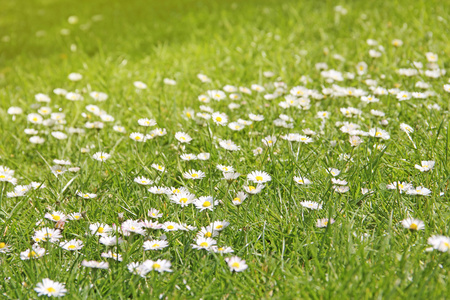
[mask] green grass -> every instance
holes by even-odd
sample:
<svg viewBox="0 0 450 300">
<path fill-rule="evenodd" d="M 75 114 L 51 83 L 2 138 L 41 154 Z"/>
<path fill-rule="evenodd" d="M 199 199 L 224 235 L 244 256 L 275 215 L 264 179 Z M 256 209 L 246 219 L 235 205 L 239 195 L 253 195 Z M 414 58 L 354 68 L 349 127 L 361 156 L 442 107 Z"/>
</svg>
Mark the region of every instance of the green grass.
<svg viewBox="0 0 450 300">
<path fill-rule="evenodd" d="M 147 299 L 152 298 L 191 299 L 327 299 L 337 297 L 345 299 L 446 299 L 449 294 L 450 253 L 426 252 L 428 237 L 437 234 L 450 236 L 448 182 L 450 177 L 448 155 L 450 94 L 443 90 L 449 75 L 434 79 L 422 75 L 407 77 L 397 73 L 398 68 L 412 68 L 412 61 L 426 63 L 425 52 L 437 53 L 441 70 L 449 67 L 449 39 L 450 5 L 444 1 L 346 1 L 208 1 L 204 0 L 162 1 L 29 1 L 19 0 L 1 4 L 0 15 L 0 164 L 14 170 L 20 186 L 34 181 L 45 182 L 46 189 L 32 190 L 22 197 L 8 198 L 5 194 L 13 190 L 12 184 L 0 182 L 0 241 L 12 246 L 9 254 L 0 254 L 2 299 L 35 299 L 35 286 L 45 277 L 66 284 L 68 299 Z M 320 91 L 331 86 L 314 66 L 325 61 L 330 69 L 355 73 L 358 61 L 367 62 L 367 74 L 336 83 L 343 87 L 356 87 L 371 92 L 363 80 L 375 79 L 381 87 L 415 92 L 417 80 L 429 83 L 436 96 L 399 102 L 394 95 L 379 96 L 380 102 L 366 105 L 357 97 L 329 97 L 312 101 L 310 110 L 284 109 L 278 105 L 284 97 L 266 101 L 263 93 L 242 94 L 239 109 L 229 110 L 230 99 L 203 104 L 196 97 L 229 84 L 236 86 L 266 85 L 270 93 L 274 81 L 284 81 L 289 89 L 299 85 Z M 227 220 L 231 224 L 217 238 L 218 244 L 232 246 L 234 254 L 246 260 L 249 268 L 241 273 L 231 273 L 222 255 L 191 249 L 196 231 L 151 231 L 150 239 L 166 234 L 170 246 L 160 251 L 143 251 L 142 244 L 149 236 L 124 237 L 125 243 L 114 249 L 123 255 L 123 262 L 110 261 L 109 271 L 81 267 L 82 259 L 106 261 L 100 254 L 108 249 L 90 234 L 89 224 L 101 222 L 113 225 L 128 219 L 148 219 L 147 210 L 156 207 L 165 215 L 159 221 L 185 222 L 200 229 L 214 220 Z M 62 240 L 78 239 L 84 242 L 83 250 L 73 253 L 52 244 L 41 244 L 49 254 L 34 260 L 21 260 L 19 253 L 30 248 L 37 221 L 53 210 L 83 213 L 84 219 L 66 222 Z M 165 186 L 185 186 L 198 197 L 210 195 L 223 201 L 213 212 L 200 212 L 192 205 L 182 209 L 165 196 L 153 195 L 132 180 L 141 175 Z M 228 115 L 230 120 L 248 119 L 248 113 L 263 114 L 266 120 L 237 132 L 209 121 L 205 125 L 182 117 L 185 107 L 199 112 L 202 104 Z M 385 112 L 391 139 L 383 141 L 366 135 L 361 146 L 353 148 L 335 123 L 347 121 L 359 124 L 364 132 L 379 126 L 380 118 L 370 114 L 371 108 Z M 47 106 L 65 113 L 67 122 L 62 128 L 29 124 L 26 116 L 45 105 L 34 100 L 35 93 L 48 94 L 52 100 Z M 246 175 L 255 170 L 264 170 L 273 177 L 261 193 L 250 197 L 236 208 L 230 201 L 246 182 Z M 85 134 L 68 134 L 67 140 L 57 140 L 48 133 L 100 120 L 84 108 L 93 103 L 116 119 L 99 130 L 85 128 Z M 149 273 L 146 280 L 128 272 L 127 263 L 161 258 L 171 260 L 173 273 Z M 139 144 L 128 138 L 131 132 L 146 132 L 136 121 L 143 117 L 154 118 L 167 135 Z M 385 188 L 393 181 L 404 181 L 431 189 L 431 196 L 412 196 Z M 279 137 L 288 133 L 300 133 L 308 127 L 318 133 L 311 144 L 290 144 Z M 56 177 L 49 171 L 54 159 L 67 159 L 82 170 Z M 348 180 L 349 193 L 334 193 L 327 168 L 341 169 L 340 179 Z M 215 165 L 231 165 L 243 175 L 229 187 Z M 425 230 L 416 232 L 404 229 L 399 222 L 409 216 L 425 221 Z M 72 102 L 52 93 L 55 87 L 82 93 L 85 100 Z M 380 58 L 369 57 L 367 39 L 374 39 L 386 49 Z M 23 129 L 35 127 L 46 140 L 42 145 L 31 144 Z M 276 127 L 272 122 L 282 113 L 294 118 L 293 129 Z M 174 136 L 177 131 L 189 132 L 193 139 L 183 152 Z M 179 154 L 209 152 L 210 160 L 184 162 Z M 227 152 L 218 145 L 218 139 L 231 139 L 242 147 L 239 152 Z M 196 181 L 184 179 L 182 173 L 191 169 L 205 171 L 206 178 Z M 363 111 L 361 117 L 345 118 L 338 109 L 351 106 Z M 424 160 L 435 160 L 434 170 L 422 173 L 413 166 Z M 323 210 L 308 210 L 299 204 L 304 199 L 323 203 Z M 103 91 L 110 97 L 104 102 L 94 102 L 88 91 Z M 279 139 L 273 148 L 265 148 L 260 139 L 273 134 Z M 97 150 L 113 155 L 103 164 L 91 158 Z M 337 221 L 325 228 L 316 228 L 316 219 L 332 217 Z M 19 106 L 25 111 L 14 120 L 6 113 L 10 106 Z M 300 174 L 314 182 L 309 186 L 296 185 L 292 179 Z M 96 199 L 85 200 L 76 195 L 76 190 L 99 194 Z M 399 124 L 406 123 L 416 130 L 411 135 L 417 150 Z M 322 133 L 317 111 L 330 111 Z M 72 82 L 66 78 L 72 71 L 84 75 L 82 81 Z M 144 81 L 149 89 L 137 92 L 132 82 Z M 152 162 L 164 165 L 167 172 L 160 174 L 151 167 Z M 340 3 L 349 12 L 339 16 L 333 8 Z M 201 83 L 196 74 L 205 73 L 213 82 Z M 175 87 L 163 84 L 164 77 L 177 80 Z M 127 134 L 115 132 L 112 125 L 125 126 Z M 66 21 L 73 14 L 80 20 L 73 26 Z M 403 47 L 392 47 L 392 39 L 402 39 Z M 264 153 L 255 157 L 251 150 L 262 146 Z M 340 154 L 350 154 L 353 161 L 339 160 Z M 374 190 L 373 195 L 361 194 L 362 187 Z M 374 150 L 374 144 L 386 144 L 386 150 Z M 89 154 L 80 153 L 88 145 L 95 146 Z M 273 71 L 277 76 L 266 79 L 264 71 Z M 427 109 L 429 104 L 438 104 L 442 110 Z M 70 35 L 60 35 L 61 29 L 70 29 Z M 308 76 L 312 81 L 303 84 L 301 76 Z M 335 53 L 345 58 L 344 62 L 333 58 Z M 53 227 L 55 223 L 45 220 L 45 226 Z"/>
</svg>

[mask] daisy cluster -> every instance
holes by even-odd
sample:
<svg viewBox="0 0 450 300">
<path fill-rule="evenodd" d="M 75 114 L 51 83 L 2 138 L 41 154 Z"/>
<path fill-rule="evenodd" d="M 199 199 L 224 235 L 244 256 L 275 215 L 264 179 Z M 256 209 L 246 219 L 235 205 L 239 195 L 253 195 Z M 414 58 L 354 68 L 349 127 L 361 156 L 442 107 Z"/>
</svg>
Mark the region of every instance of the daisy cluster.
<svg viewBox="0 0 450 300">
<path fill-rule="evenodd" d="M 16 126 L 25 134 L 24 142 L 42 154 L 35 158 L 42 166 L 37 172 L 38 181 L 28 181 L 29 176 L 19 176 L 7 165 L 0 166 L 0 177 L 7 201 L 29 201 L 36 210 L 37 216 L 26 246 L 6 242 L 12 240 L 5 231 L 0 247 L 0 253 L 30 262 L 61 252 L 63 257 L 85 270 L 100 269 L 106 274 L 111 269 L 122 265 L 139 280 L 165 276 L 184 267 L 177 257 L 179 249 L 215 258 L 227 272 L 242 272 L 250 268 L 245 259 L 247 243 L 228 236 L 248 230 L 248 210 L 252 207 L 264 207 L 265 203 L 279 201 L 281 206 L 291 203 L 301 210 L 301 219 L 322 231 L 330 230 L 346 217 L 344 210 L 350 204 L 370 203 L 379 194 L 389 194 L 408 206 L 412 201 L 425 202 L 431 196 L 441 197 L 445 196 L 445 187 L 428 180 L 440 163 L 426 151 L 417 152 L 421 158 L 411 162 L 395 157 L 391 152 L 396 143 L 406 145 L 411 151 L 420 150 L 419 125 L 406 123 L 395 111 L 382 110 L 393 101 L 400 108 L 406 105 L 423 108 L 435 114 L 443 110 L 436 100 L 448 96 L 450 83 L 437 88 L 433 81 L 447 75 L 436 53 L 425 52 L 422 61 L 412 61 L 411 66 L 395 70 L 395 75 L 412 84 L 405 85 L 384 83 L 384 73 L 375 80 L 371 71 L 386 53 L 385 47 L 400 48 L 404 41 L 397 39 L 384 46 L 376 40 L 368 39 L 370 60 L 355 63 L 352 70 L 338 70 L 323 62 L 316 63 L 313 70 L 322 87 L 306 74 L 295 84 L 290 85 L 274 72 L 266 71 L 258 82 L 221 84 L 203 73 L 192 79 L 201 86 L 201 92 L 190 95 L 193 100 L 175 115 L 183 124 L 165 123 L 152 107 L 130 121 L 107 105 L 116 96 L 91 88 L 81 73 L 69 73 L 66 86 L 34 94 L 34 105 L 27 107 L 12 106 L 6 110 L 13 122 L 24 121 Z M 372 174 L 377 171 L 375 162 L 386 157 L 399 169 L 406 165 L 414 171 L 413 177 L 405 173 L 400 178 L 384 177 L 380 183 Z M 39 296 L 63 296 L 68 292 L 64 284 L 45 278 L 34 287 Z M 413 216 L 418 210 L 412 204 L 396 223 L 413 232 L 425 230 L 427 223 Z M 450 237 L 436 233 L 428 236 L 426 252 L 434 250 L 450 253 Z M 45 153 L 46 146 L 76 144 L 77 153 L 68 158 L 51 156 Z M 106 203 L 114 200 L 114 221 L 88 210 L 92 203 Z M 152 91 L 153 83 L 141 78 L 129 81 L 127 88 L 137 95 Z M 140 198 L 134 203 L 123 201 L 112 187 L 114 179 L 116 185 L 124 184 L 125 197 Z M 316 150 L 324 145 L 328 150 L 326 157 L 338 154 L 339 160 L 318 161 Z M 161 81 L 164 89 L 177 89 L 177 79 L 165 78 Z M 354 176 L 357 170 L 369 173 L 364 182 L 358 182 Z M 100 136 L 104 131 L 117 136 L 105 143 Z M 84 110 L 77 115 L 68 107 L 75 103 Z M 231 223 L 230 218 L 242 220 L 244 226 Z M 138 161 L 131 169 L 125 162 L 134 159 Z M 323 193 L 310 192 L 313 186 L 319 187 Z M 335 54 L 333 59 L 346 60 L 342 56 Z M 338 104 L 337 109 L 330 109 L 330 103 Z M 336 200 L 336 209 L 332 209 L 332 198 Z M 306 159 L 315 161 L 306 167 Z M 51 102 L 62 104 L 57 109 Z M 90 181 L 93 174 L 100 179 Z"/>
</svg>

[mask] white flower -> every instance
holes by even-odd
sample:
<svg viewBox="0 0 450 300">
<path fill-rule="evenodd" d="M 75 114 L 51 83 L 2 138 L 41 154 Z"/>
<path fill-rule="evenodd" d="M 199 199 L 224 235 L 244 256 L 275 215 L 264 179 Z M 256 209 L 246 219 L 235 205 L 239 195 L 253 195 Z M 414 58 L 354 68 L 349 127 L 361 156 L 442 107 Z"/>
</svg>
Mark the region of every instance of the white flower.
<svg viewBox="0 0 450 300">
<path fill-rule="evenodd" d="M 20 253 L 20 256 L 21 260 L 25 260 L 36 259 L 46 255 L 46 251 L 45 248 L 41 248 L 38 244 L 34 244 L 31 249 L 28 249 Z"/>
<path fill-rule="evenodd" d="M 218 112 L 214 112 L 211 117 L 215 124 L 218 125 L 225 126 L 228 122 L 228 116 L 226 114 Z"/>
<path fill-rule="evenodd" d="M 247 178 L 248 180 L 259 184 L 271 181 L 271 176 L 267 173 L 263 171 L 254 171 L 247 175 Z"/>
<path fill-rule="evenodd" d="M 144 261 L 143 264 L 148 270 L 158 271 L 159 273 L 166 272 L 172 272 L 171 267 L 171 262 L 167 260 L 163 260 L 159 259 L 155 261 L 149 260 Z"/>
<path fill-rule="evenodd" d="M 146 127 L 153 126 L 157 125 L 156 121 L 154 119 L 142 118 L 143 119 L 139 119 L 138 122 L 139 125 L 142 126 Z"/>
<path fill-rule="evenodd" d="M 194 205 L 197 206 L 195 207 L 201 211 L 205 210 L 209 210 L 212 211 L 214 207 L 215 206 L 219 204 L 219 202 L 218 200 L 214 200 L 214 198 L 210 196 L 202 196 L 198 199 L 194 201 Z"/>
<path fill-rule="evenodd" d="M 233 197 L 232 203 L 235 205 L 241 205 L 243 202 L 248 196 L 243 192 L 238 192 L 234 198 Z"/>
<path fill-rule="evenodd" d="M 293 178 L 296 183 L 302 185 L 307 185 L 311 184 L 311 181 L 308 179 L 303 177 L 295 176 Z"/>
<path fill-rule="evenodd" d="M 417 169 L 421 171 L 422 172 L 426 172 L 432 170 L 435 164 L 435 162 L 433 161 L 423 161 L 422 160 L 421 165 L 416 164 L 415 167 Z"/>
<path fill-rule="evenodd" d="M 90 93 L 90 95 L 94 100 L 99 101 L 106 101 L 108 99 L 108 95 L 106 93 L 94 91 Z"/>
<path fill-rule="evenodd" d="M 109 267 L 109 266 L 108 262 L 103 262 L 91 261 L 83 260 L 82 262 L 82 266 L 92 268 L 104 269 L 108 269 Z"/>
<path fill-rule="evenodd" d="M 167 241 L 163 240 L 153 240 L 151 241 L 145 241 L 143 245 L 144 250 L 160 250 L 169 246 L 169 244 Z"/>
<path fill-rule="evenodd" d="M 60 283 L 55 281 L 53 281 L 45 277 L 42 281 L 38 283 L 34 289 L 38 294 L 38 296 L 57 297 L 61 297 L 65 295 L 67 293 L 67 289 L 65 287 L 64 283 Z"/>
<path fill-rule="evenodd" d="M 176 81 L 172 79 L 166 78 L 164 78 L 163 82 L 165 83 L 163 84 L 170 85 L 176 85 Z"/>
<path fill-rule="evenodd" d="M 314 210 L 318 210 L 322 209 L 322 204 L 316 203 L 318 202 L 310 201 L 303 201 L 299 203 L 304 207 Z"/>
<path fill-rule="evenodd" d="M 134 182 L 135 182 L 141 185 L 148 185 L 153 184 L 153 181 L 148 179 L 144 177 L 136 177 L 135 179 L 134 177 Z"/>
<path fill-rule="evenodd" d="M 410 126 L 408 124 L 402 123 L 400 125 L 400 129 L 405 132 L 408 133 L 413 133 L 414 131 L 414 129 Z"/>
<path fill-rule="evenodd" d="M 335 220 L 331 218 L 331 219 L 324 218 L 322 219 L 317 219 L 316 226 L 316 227 L 321 228 L 326 227 L 330 224 L 332 224 L 336 221 Z"/>
<path fill-rule="evenodd" d="M 434 235 L 429 238 L 428 239 L 428 244 L 429 244 L 435 249 L 442 252 L 449 252 L 450 248 L 450 237 L 439 235 Z"/>
<path fill-rule="evenodd" d="M 78 93 L 72 92 L 70 92 L 65 95 L 65 97 L 66 99 L 72 101 L 79 101 L 84 99 L 82 95 Z"/>
<path fill-rule="evenodd" d="M 181 143 L 191 143 L 189 142 L 193 139 L 186 133 L 182 132 L 178 132 L 175 134 L 175 138 Z"/>
<path fill-rule="evenodd" d="M 107 160 L 111 157 L 111 155 L 105 152 L 98 152 L 94 154 L 93 157 L 96 160 L 103 162 Z"/>
<path fill-rule="evenodd" d="M 208 250 L 209 248 L 217 243 L 214 239 L 207 237 L 208 238 L 203 237 L 199 237 L 195 240 L 195 244 L 191 244 L 193 248 L 199 250 L 204 249 Z"/>
<path fill-rule="evenodd" d="M 83 248 L 83 242 L 79 240 L 73 239 L 71 239 L 73 240 L 60 242 L 60 247 L 66 250 L 73 251 L 79 250 Z"/>
<path fill-rule="evenodd" d="M 423 230 L 425 229 L 425 225 L 424 222 L 418 219 L 410 218 L 408 218 L 403 220 L 402 219 L 401 223 L 404 228 L 412 230 Z"/>
<path fill-rule="evenodd" d="M 133 83 L 136 88 L 139 89 L 147 89 L 147 85 L 144 83 L 140 81 L 136 81 Z"/>
<path fill-rule="evenodd" d="M 209 90 L 211 91 L 207 91 L 208 96 L 212 99 L 218 101 L 220 101 L 226 98 L 226 94 L 222 91 L 218 90 Z"/>
<path fill-rule="evenodd" d="M 106 252 L 105 254 L 105 252 L 101 254 L 101 257 L 107 258 L 111 258 L 117 261 L 122 261 L 122 257 L 121 254 L 118 254 L 114 252 L 110 251 Z"/>
<path fill-rule="evenodd" d="M 428 189 L 421 186 L 419 186 L 414 189 L 410 189 L 406 191 L 407 194 L 412 195 L 420 195 L 427 196 L 431 194 L 431 190 Z"/>
<path fill-rule="evenodd" d="M 340 170 L 333 168 L 328 168 L 326 171 L 331 175 L 335 177 L 339 175 L 340 174 Z"/>
<path fill-rule="evenodd" d="M 245 261 L 240 258 L 236 256 L 232 256 L 234 257 L 226 258 L 225 259 L 226 263 L 227 261 L 228 266 L 230 269 L 230 271 L 239 272 L 241 272 L 247 269 L 248 267 L 248 266 Z"/>
<path fill-rule="evenodd" d="M 236 151 L 240 150 L 240 146 L 237 146 L 233 141 L 229 140 L 220 140 L 219 145 L 223 148 L 230 151 Z"/>
<path fill-rule="evenodd" d="M 194 179 L 198 180 L 203 178 L 205 177 L 205 173 L 200 170 L 190 170 L 188 171 L 183 173 L 183 177 L 187 179 Z"/>
</svg>

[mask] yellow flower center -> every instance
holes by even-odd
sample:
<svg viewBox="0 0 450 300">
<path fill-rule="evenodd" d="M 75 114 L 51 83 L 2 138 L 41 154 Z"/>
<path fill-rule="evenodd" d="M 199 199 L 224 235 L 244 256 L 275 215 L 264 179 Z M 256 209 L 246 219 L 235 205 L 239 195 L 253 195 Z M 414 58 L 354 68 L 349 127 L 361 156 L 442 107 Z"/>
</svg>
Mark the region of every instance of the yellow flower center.
<svg viewBox="0 0 450 300">
<path fill-rule="evenodd" d="M 189 119 L 191 116 L 192 115 L 188 112 L 187 111 L 186 115 Z"/>
<path fill-rule="evenodd" d="M 1 179 L 6 178 L 6 176 L 2 174 L 0 176 Z"/>
<path fill-rule="evenodd" d="M 3 242 L 1 242 L 0 245 L 0 249 L 3 248 L 5 248 L 6 244 Z"/>
<path fill-rule="evenodd" d="M 159 247 L 161 245 L 157 244 L 155 244 L 151 247 L 156 248 L 154 247 Z"/>
<path fill-rule="evenodd" d="M 70 250 L 75 249 L 75 245 L 72 245 L 68 246 L 68 249 L 72 249 Z"/>
<path fill-rule="evenodd" d="M 186 198 L 182 198 L 181 197 L 180 202 L 185 203 L 189 200 Z"/>
<path fill-rule="evenodd" d="M 207 247 L 208 245 L 208 243 L 207 242 L 203 242 L 199 245 L 203 247 Z"/>
<path fill-rule="evenodd" d="M 99 227 L 97 231 L 99 232 L 97 233 L 103 233 L 104 232 L 104 228 L 103 227 Z"/>
<path fill-rule="evenodd" d="M 182 140 L 186 140 L 186 138 L 182 136 L 182 137 L 179 138 Z"/>
<path fill-rule="evenodd" d="M 223 251 L 224 249 L 225 248 L 222 247 L 218 248 L 218 251 Z"/>
<path fill-rule="evenodd" d="M 46 289 L 47 291 L 51 293 L 56 292 L 56 290 L 52 287 L 50 287 Z"/>
<path fill-rule="evenodd" d="M 196 173 L 194 173 L 190 176 L 194 177 L 198 177 L 199 175 Z"/>
<path fill-rule="evenodd" d="M 58 221 L 62 218 L 60 216 L 56 215 L 52 215 L 53 219 L 57 221 Z"/>
<path fill-rule="evenodd" d="M 382 133 L 380 132 L 376 132 L 375 136 L 378 137 L 382 135 Z"/>
<path fill-rule="evenodd" d="M 233 201 L 240 202 L 241 202 L 241 199 L 237 197 L 233 199 Z"/>
<path fill-rule="evenodd" d="M 216 117 L 216 121 L 221 122 L 222 120 L 222 118 L 220 117 Z"/>
<path fill-rule="evenodd" d="M 212 204 L 208 201 L 205 201 L 202 206 L 204 207 L 208 207 Z"/>
<path fill-rule="evenodd" d="M 37 256 L 38 255 L 34 252 L 36 251 L 31 251 L 28 255 L 29 258 Z"/>
<path fill-rule="evenodd" d="M 257 189 L 253 186 L 248 186 L 248 189 L 251 191 Z"/>
<path fill-rule="evenodd" d="M 409 229 L 413 230 L 417 230 L 418 228 L 417 224 L 413 223 L 411 224 Z"/>
<path fill-rule="evenodd" d="M 262 181 L 263 179 L 263 177 L 261 176 L 256 176 L 256 180 L 258 181 Z"/>
<path fill-rule="evenodd" d="M 216 226 L 216 229 L 222 229 L 223 227 L 223 225 L 220 225 Z"/>
<path fill-rule="evenodd" d="M 206 234 L 205 232 L 205 237 L 211 237 L 212 235 L 212 233 L 211 232 L 207 232 Z"/>
<path fill-rule="evenodd" d="M 404 188 L 404 185 L 403 184 L 399 184 L 399 188 L 402 189 Z"/>
<path fill-rule="evenodd" d="M 140 140 L 142 138 L 140 136 L 136 136 L 135 138 L 136 140 Z"/>
<path fill-rule="evenodd" d="M 301 138 L 302 141 L 306 141 L 307 139 L 304 137 Z"/>
<path fill-rule="evenodd" d="M 169 225 L 168 227 L 167 225 L 167 229 L 174 229 L 174 226 L 173 225 Z"/>
<path fill-rule="evenodd" d="M 232 267 L 237 268 L 239 268 L 240 264 L 238 262 L 234 262 L 232 265 Z"/>
<path fill-rule="evenodd" d="M 161 268 L 161 265 L 157 263 L 154 263 L 153 266 L 154 269 L 158 269 Z"/>
</svg>

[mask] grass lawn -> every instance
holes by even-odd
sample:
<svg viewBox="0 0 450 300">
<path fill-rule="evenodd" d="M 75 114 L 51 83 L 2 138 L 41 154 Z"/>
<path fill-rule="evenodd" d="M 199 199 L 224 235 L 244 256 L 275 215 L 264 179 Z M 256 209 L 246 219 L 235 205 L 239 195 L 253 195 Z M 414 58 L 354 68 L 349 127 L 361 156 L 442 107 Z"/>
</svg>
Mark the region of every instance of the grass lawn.
<svg viewBox="0 0 450 300">
<path fill-rule="evenodd" d="M 398 1 L 151 0 L 106 1 L 6 0 L 0 5 L 0 270 L 1 299 L 30 299 L 59 295 L 69 299 L 317 299 L 448 299 L 450 292 L 449 118 L 450 8 L 448 1 Z"/>
</svg>

